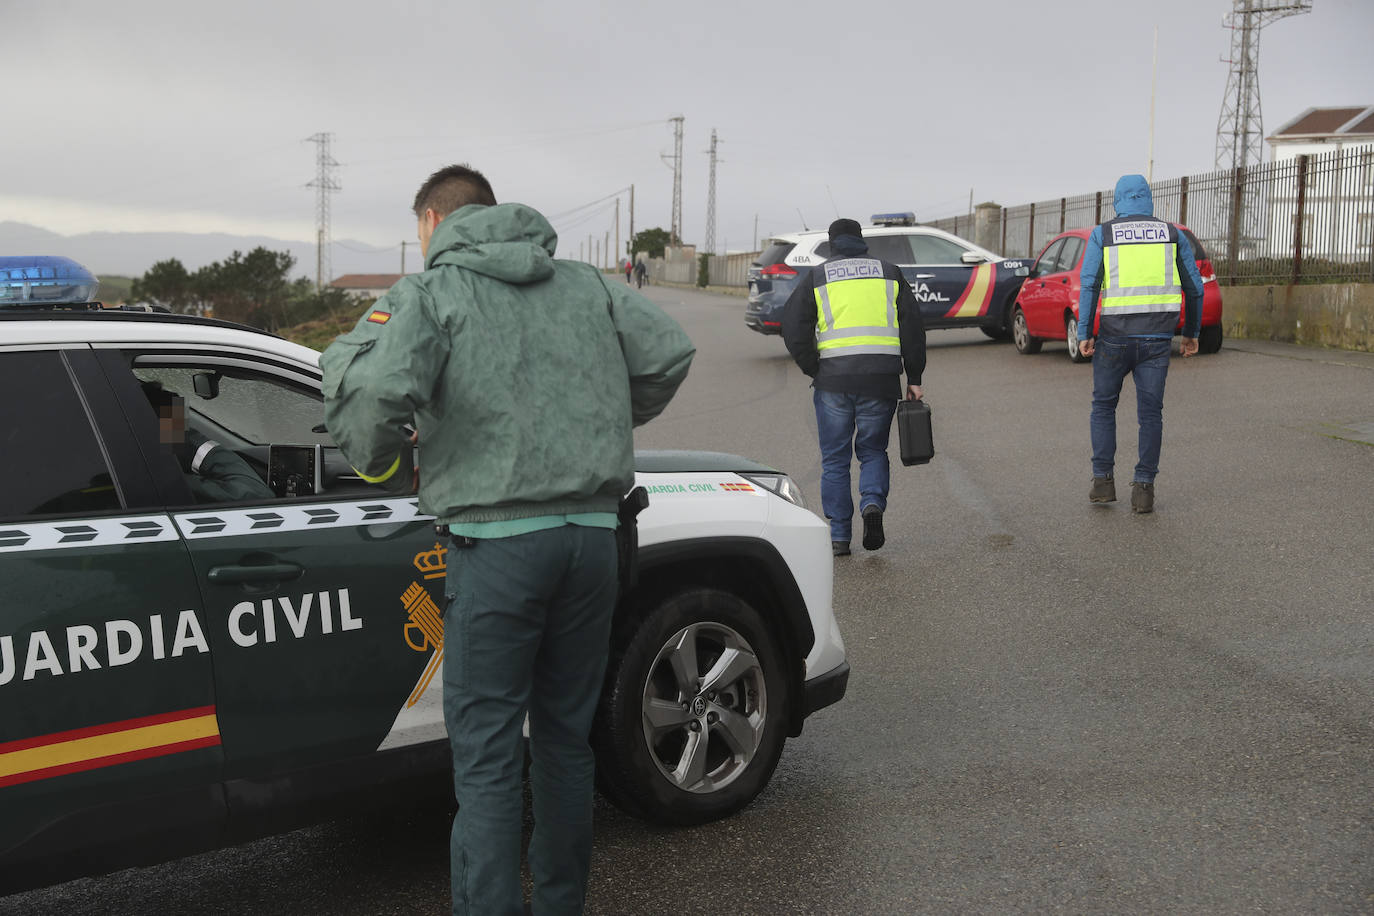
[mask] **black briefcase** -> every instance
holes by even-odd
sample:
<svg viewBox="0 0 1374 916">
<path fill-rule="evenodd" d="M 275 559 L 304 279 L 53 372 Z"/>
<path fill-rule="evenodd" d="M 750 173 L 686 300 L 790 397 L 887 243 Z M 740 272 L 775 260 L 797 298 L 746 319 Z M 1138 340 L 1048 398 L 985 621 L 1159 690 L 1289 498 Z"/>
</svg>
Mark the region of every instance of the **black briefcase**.
<svg viewBox="0 0 1374 916">
<path fill-rule="evenodd" d="M 902 465 L 908 466 L 928 463 L 934 455 L 930 407 L 922 400 L 901 400 L 897 408 L 898 432 Z"/>
</svg>

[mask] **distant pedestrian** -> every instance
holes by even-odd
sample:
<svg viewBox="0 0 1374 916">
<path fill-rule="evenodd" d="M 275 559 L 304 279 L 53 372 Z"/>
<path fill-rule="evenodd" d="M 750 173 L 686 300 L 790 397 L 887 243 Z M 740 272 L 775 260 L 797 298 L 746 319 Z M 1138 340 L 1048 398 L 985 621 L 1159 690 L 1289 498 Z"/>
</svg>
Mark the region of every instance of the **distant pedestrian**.
<svg viewBox="0 0 1374 916">
<path fill-rule="evenodd" d="M 1153 512 L 1155 483 L 1162 442 L 1162 404 L 1173 336 L 1183 310 L 1181 354 L 1187 358 L 1197 353 L 1203 295 L 1202 282 L 1188 238 L 1171 223 L 1154 217 L 1151 188 L 1141 175 L 1124 175 L 1117 183 L 1114 196 L 1115 218 L 1092 229 L 1081 267 L 1078 336 L 1081 354 L 1093 357 L 1093 390 L 1090 420 L 1093 478 L 1089 496 L 1091 503 L 1115 502 L 1114 459 L 1116 448 L 1116 410 L 1125 375 L 1130 374 L 1135 385 L 1139 428 L 1138 457 L 1132 484 L 1131 507 L 1136 514 Z M 1094 318 L 1100 307 L 1101 317 L 1098 338 L 1093 340 Z"/>
<path fill-rule="evenodd" d="M 898 266 L 870 257 L 858 222 L 839 218 L 828 227 L 832 256 L 807 272 L 785 303 L 782 332 L 787 348 L 802 371 L 813 379 L 814 401 L 822 463 L 821 493 L 823 510 L 830 524 L 833 555 L 849 555 L 852 530 L 851 453 L 860 461 L 859 489 L 864 549 L 876 550 L 886 543 L 882 517 L 886 508 L 890 474 L 887 446 L 898 399 L 920 400 L 922 375 L 925 367 L 925 332 L 918 303 Z M 904 393 L 900 378 L 904 368 L 908 379 Z"/>
<path fill-rule="evenodd" d="M 634 263 L 633 271 L 636 281 L 636 287 L 641 289 L 644 284 L 646 272 L 646 267 L 644 259 L 639 259 Z"/>
<path fill-rule="evenodd" d="M 633 263 L 630 259 L 626 259 L 624 265 L 625 278 L 627 285 L 630 284 L 633 267 Z"/>
</svg>

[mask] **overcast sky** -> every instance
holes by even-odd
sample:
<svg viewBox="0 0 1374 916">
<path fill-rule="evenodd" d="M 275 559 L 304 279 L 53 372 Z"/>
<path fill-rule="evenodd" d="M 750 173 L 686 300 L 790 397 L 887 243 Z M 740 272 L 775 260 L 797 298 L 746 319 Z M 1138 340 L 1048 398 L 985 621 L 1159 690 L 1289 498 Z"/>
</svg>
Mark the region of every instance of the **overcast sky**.
<svg viewBox="0 0 1374 916">
<path fill-rule="evenodd" d="M 560 233 L 560 255 L 576 257 L 589 236 L 614 238 L 614 203 L 582 207 L 634 184 L 636 229 L 670 225 L 672 116 L 684 115 L 683 234 L 687 242 L 704 241 L 710 130 L 719 133 L 716 248 L 749 249 L 757 236 L 823 226 L 836 216 L 911 209 L 926 220 L 964 212 L 972 197 L 1010 205 L 1109 187 L 1122 172 L 1145 172 L 1150 136 L 1152 26 L 1159 26 L 1153 175 L 1157 180 L 1211 170 L 1231 37 L 1221 24 L 1232 0 L 1153 0 L 1149 3 L 997 0 L 658 4 L 653 2 L 341 2 L 0 0 L 6 90 L 0 133 L 0 217 L 64 233 L 141 230 L 216 231 L 314 239 L 315 133 L 331 131 L 340 191 L 332 197 L 332 236 L 386 248 L 415 237 L 409 205 L 422 178 L 442 165 L 465 161 L 487 173 L 500 200 L 525 202 L 547 213 Z M 1374 0 L 1314 0 L 1312 12 L 1271 24 L 1261 33 L 1260 74 L 1266 134 L 1310 106 L 1374 104 Z M 621 239 L 629 238 L 628 195 L 621 195 Z"/>
</svg>

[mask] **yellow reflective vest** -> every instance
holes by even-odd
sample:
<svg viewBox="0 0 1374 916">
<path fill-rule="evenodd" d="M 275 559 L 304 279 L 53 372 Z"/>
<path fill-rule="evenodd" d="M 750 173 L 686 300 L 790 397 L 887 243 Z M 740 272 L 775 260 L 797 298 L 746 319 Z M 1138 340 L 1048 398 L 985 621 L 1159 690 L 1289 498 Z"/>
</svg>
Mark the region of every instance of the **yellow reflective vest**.
<svg viewBox="0 0 1374 916">
<path fill-rule="evenodd" d="M 1183 301 L 1183 291 L 1177 263 L 1178 229 L 1166 221 L 1146 216 L 1124 216 L 1102 224 L 1103 266 L 1103 284 L 1100 296 L 1100 336 L 1113 337 L 1147 334 L 1172 335 L 1177 325 Z"/>
<path fill-rule="evenodd" d="M 882 261 L 870 258 L 844 258 L 820 264 L 814 294 L 817 308 L 816 343 L 821 360 L 862 355 L 891 355 L 900 361 L 901 355 L 897 303 L 900 280 L 885 277 Z"/>
</svg>

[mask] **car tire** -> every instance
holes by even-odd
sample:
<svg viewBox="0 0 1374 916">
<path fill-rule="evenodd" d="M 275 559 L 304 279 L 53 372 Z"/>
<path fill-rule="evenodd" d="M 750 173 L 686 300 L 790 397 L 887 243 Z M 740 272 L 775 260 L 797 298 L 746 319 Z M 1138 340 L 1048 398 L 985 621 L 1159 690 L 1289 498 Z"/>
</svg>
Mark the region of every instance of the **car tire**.
<svg viewBox="0 0 1374 916">
<path fill-rule="evenodd" d="M 1202 327 L 1198 336 L 1199 352 L 1205 354 L 1214 354 L 1220 350 L 1223 340 L 1223 331 L 1221 325 L 1217 325 Z"/>
<path fill-rule="evenodd" d="M 1008 339 L 1010 335 L 1006 329 L 1000 326 L 994 326 L 980 325 L 980 330 L 988 337 L 994 340 L 1003 341 Z"/>
<path fill-rule="evenodd" d="M 1067 353 L 1071 361 L 1076 364 L 1090 361 L 1091 357 L 1083 355 L 1079 347 L 1079 340 L 1077 331 L 1078 323 L 1077 318 L 1070 313 L 1066 313 L 1065 320 Z"/>
<path fill-rule="evenodd" d="M 592 742 L 597 758 L 597 781 L 603 795 L 622 809 L 653 822 L 674 825 L 695 825 L 723 818 L 743 808 L 766 786 L 782 752 L 789 710 L 788 681 L 779 642 L 758 611 L 733 593 L 711 588 L 693 588 L 667 595 L 620 628 L 613 645 Z"/>
<path fill-rule="evenodd" d="M 1018 305 L 1014 311 L 1012 318 L 1012 337 L 1014 345 L 1018 353 L 1028 355 L 1040 352 L 1043 341 L 1030 335 L 1023 311 Z"/>
</svg>

